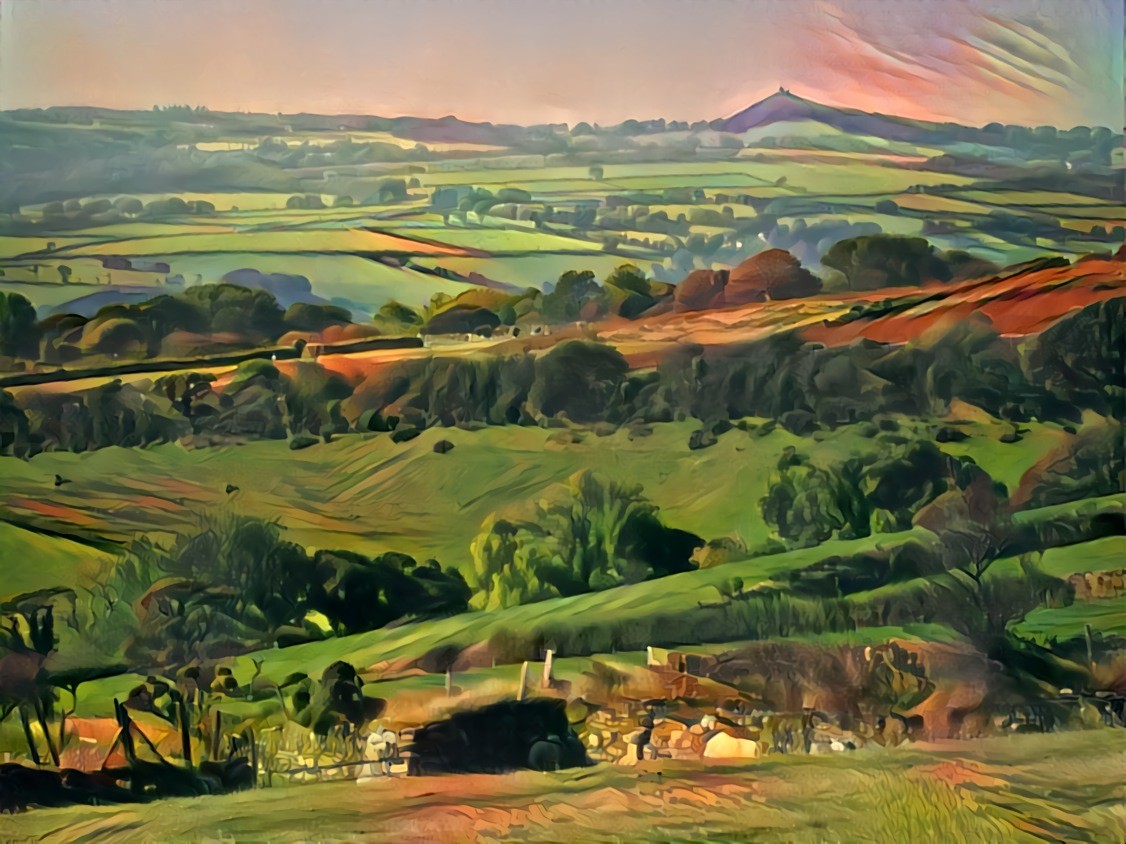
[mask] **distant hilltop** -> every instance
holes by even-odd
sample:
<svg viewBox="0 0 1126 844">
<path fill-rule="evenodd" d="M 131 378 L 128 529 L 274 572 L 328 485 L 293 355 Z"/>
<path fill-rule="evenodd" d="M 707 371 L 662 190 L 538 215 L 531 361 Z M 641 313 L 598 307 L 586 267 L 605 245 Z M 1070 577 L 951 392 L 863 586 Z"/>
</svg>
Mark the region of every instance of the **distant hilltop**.
<svg viewBox="0 0 1126 844">
<path fill-rule="evenodd" d="M 725 119 L 722 123 L 722 131 L 738 133 L 780 122 L 814 121 L 851 134 L 878 136 L 891 140 L 918 141 L 922 135 L 933 131 L 944 125 L 879 114 L 872 114 L 854 109 L 834 107 L 803 98 L 781 85 L 777 92 Z"/>
</svg>

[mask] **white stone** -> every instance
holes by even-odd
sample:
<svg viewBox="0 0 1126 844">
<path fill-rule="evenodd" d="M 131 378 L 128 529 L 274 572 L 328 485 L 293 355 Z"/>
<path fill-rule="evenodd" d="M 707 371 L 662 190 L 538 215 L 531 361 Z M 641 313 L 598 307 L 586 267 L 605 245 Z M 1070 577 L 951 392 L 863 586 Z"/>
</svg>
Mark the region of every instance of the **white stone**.
<svg viewBox="0 0 1126 844">
<path fill-rule="evenodd" d="M 726 733 L 721 732 L 714 735 L 705 745 L 703 754 L 704 758 L 757 758 L 761 755 L 758 743 L 752 740 L 736 738 Z"/>
</svg>

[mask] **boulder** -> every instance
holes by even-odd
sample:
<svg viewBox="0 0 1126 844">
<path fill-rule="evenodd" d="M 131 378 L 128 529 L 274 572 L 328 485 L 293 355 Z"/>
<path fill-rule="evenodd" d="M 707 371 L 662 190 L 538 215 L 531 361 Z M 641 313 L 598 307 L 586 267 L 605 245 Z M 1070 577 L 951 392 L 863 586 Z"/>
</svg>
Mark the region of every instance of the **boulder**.
<svg viewBox="0 0 1126 844">
<path fill-rule="evenodd" d="M 419 436 L 422 432 L 418 428 L 410 427 L 398 428 L 390 435 L 393 442 L 398 443 L 406 442 Z"/>
<path fill-rule="evenodd" d="M 761 301 L 765 299 L 780 300 L 805 297 L 819 292 L 821 284 L 818 278 L 802 267 L 797 258 L 783 249 L 769 249 L 746 260 L 730 271 L 724 296 L 728 305 L 741 305 Z"/>
<path fill-rule="evenodd" d="M 752 759 L 761 756 L 761 749 L 756 741 L 734 737 L 724 732 L 717 732 L 709 738 L 704 746 L 703 754 L 704 758 L 722 759 L 733 758 Z"/>
<path fill-rule="evenodd" d="M 658 747 L 664 747 L 669 746 L 673 735 L 683 734 L 684 730 L 684 725 L 672 720 L 664 719 L 653 728 L 650 742 Z"/>
</svg>

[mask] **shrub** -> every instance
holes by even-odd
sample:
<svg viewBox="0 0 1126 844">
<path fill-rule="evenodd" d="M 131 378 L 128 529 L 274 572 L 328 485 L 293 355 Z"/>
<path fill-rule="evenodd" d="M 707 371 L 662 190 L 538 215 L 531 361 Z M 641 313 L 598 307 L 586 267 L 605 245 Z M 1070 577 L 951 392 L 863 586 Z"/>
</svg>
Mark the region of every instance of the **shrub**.
<svg viewBox="0 0 1126 844">
<path fill-rule="evenodd" d="M 691 534 L 667 528 L 659 521 L 657 508 L 641 495 L 641 486 L 630 486 L 607 480 L 589 470 L 573 474 L 565 488 L 550 489 L 528 518 L 490 515 L 471 547 L 473 566 L 470 581 L 476 592 L 475 602 L 486 609 L 602 589 L 692 568 L 689 556 L 702 542 Z"/>
</svg>

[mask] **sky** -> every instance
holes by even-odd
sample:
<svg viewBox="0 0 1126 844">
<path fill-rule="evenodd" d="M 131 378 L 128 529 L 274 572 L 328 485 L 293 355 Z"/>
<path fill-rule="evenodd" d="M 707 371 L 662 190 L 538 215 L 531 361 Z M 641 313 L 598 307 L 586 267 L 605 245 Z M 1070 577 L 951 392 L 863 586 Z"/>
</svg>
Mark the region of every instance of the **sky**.
<svg viewBox="0 0 1126 844">
<path fill-rule="evenodd" d="M 911 117 L 981 125 L 994 121 L 1032 125 L 1123 125 L 1123 0 L 0 0 L 0 108 L 88 105 L 145 109 L 157 104 L 205 105 L 214 110 L 408 115 L 519 123 L 566 122 L 617 123 L 626 118 L 707 119 L 727 116 L 785 85 L 793 93 L 825 103 Z"/>
</svg>

